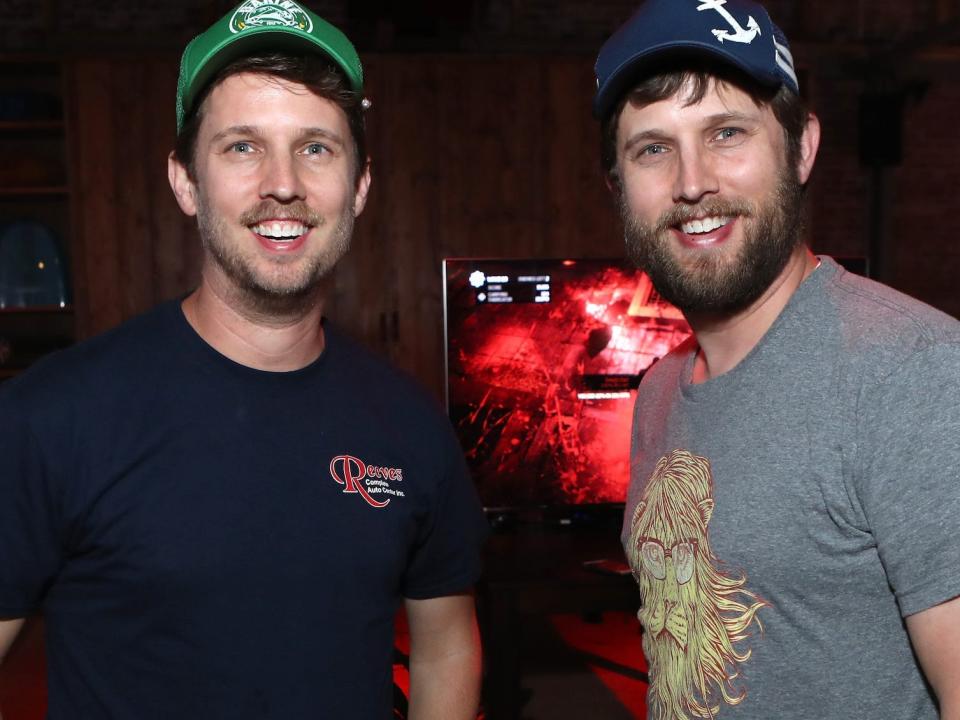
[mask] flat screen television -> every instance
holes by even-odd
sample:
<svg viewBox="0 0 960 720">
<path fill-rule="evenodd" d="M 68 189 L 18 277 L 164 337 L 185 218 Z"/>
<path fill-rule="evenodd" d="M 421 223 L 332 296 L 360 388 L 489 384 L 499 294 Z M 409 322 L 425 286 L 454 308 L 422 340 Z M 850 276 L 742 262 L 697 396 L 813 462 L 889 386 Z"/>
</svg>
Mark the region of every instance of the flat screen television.
<svg viewBox="0 0 960 720">
<path fill-rule="evenodd" d="M 487 511 L 610 505 L 623 503 L 629 478 L 630 431 L 635 394 L 644 371 L 691 333 L 681 313 L 658 296 L 647 276 L 623 259 L 446 259 L 443 264 L 447 408 Z"/>
</svg>

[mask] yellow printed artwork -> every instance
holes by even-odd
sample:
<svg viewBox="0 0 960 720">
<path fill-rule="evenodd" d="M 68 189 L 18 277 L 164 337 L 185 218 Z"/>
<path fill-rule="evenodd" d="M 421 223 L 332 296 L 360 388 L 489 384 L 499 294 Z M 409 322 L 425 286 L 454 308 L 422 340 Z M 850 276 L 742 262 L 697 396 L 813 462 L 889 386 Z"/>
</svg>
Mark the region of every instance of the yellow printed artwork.
<svg viewBox="0 0 960 720">
<path fill-rule="evenodd" d="M 725 572 L 710 545 L 708 526 L 714 509 L 713 480 L 708 459 L 678 449 L 659 459 L 632 517 L 628 557 L 641 591 L 643 605 L 638 615 L 644 629 L 643 648 L 651 669 L 649 716 L 658 720 L 685 720 L 718 717 L 723 704 L 737 706 L 747 698 L 747 689 L 738 682 L 741 666 L 749 660 L 752 650 L 742 647 L 751 636 L 751 624 L 763 631 L 758 611 L 769 604 L 744 587 L 748 578 L 741 573 L 737 577 Z"/>
</svg>

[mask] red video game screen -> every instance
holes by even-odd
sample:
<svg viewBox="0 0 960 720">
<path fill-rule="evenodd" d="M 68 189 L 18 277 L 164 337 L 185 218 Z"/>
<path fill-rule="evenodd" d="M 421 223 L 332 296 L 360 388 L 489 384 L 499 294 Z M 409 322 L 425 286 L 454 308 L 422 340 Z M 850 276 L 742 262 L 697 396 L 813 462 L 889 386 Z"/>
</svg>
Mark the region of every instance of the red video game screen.
<svg viewBox="0 0 960 720">
<path fill-rule="evenodd" d="M 630 429 L 636 389 L 645 370 L 691 333 L 681 313 L 659 297 L 646 275 L 622 259 L 535 260 L 449 259 L 444 261 L 447 407 L 485 507 L 489 509 L 615 503 L 623 503 L 629 478 Z"/>
</svg>

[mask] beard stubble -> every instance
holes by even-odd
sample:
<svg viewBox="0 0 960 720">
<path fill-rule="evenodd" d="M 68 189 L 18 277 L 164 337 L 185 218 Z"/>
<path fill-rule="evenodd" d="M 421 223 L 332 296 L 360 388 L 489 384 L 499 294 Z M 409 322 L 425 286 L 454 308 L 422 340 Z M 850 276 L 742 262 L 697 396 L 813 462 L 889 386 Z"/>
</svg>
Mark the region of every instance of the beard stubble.
<svg viewBox="0 0 960 720">
<path fill-rule="evenodd" d="M 694 205 L 676 205 L 665 213 L 652 226 L 631 215 L 621 188 L 619 201 L 628 257 L 649 276 L 659 294 L 686 314 L 731 314 L 743 309 L 760 297 L 782 271 L 803 237 L 803 187 L 788 166 L 783 165 L 773 194 L 756 205 L 742 200 L 713 199 Z M 671 228 L 686 220 L 707 215 L 745 219 L 742 242 L 731 258 L 726 248 L 708 249 L 685 257 L 675 251 Z"/>
<path fill-rule="evenodd" d="M 235 304 L 249 313 L 265 317 L 286 318 L 301 316 L 317 302 L 323 281 L 349 249 L 354 223 L 351 202 L 336 220 L 336 224 L 323 242 L 325 246 L 305 258 L 292 259 L 280 257 L 270 260 L 266 270 L 257 266 L 263 263 L 254 251 L 248 252 L 230 240 L 227 222 L 210 207 L 204 196 L 199 195 L 197 205 L 198 227 L 203 248 L 230 282 Z M 284 204 L 265 199 L 238 217 L 239 226 L 249 227 L 262 220 L 282 218 L 307 224 L 314 231 L 324 227 L 327 221 L 301 201 Z"/>
</svg>

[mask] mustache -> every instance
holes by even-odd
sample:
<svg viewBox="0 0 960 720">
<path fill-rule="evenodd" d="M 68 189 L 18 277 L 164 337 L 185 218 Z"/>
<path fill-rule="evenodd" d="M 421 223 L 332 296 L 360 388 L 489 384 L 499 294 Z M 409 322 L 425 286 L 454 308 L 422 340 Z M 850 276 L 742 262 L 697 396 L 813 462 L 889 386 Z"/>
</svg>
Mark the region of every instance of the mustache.
<svg viewBox="0 0 960 720">
<path fill-rule="evenodd" d="M 752 217 L 755 213 L 754 207 L 747 201 L 734 199 L 730 200 L 712 199 L 693 205 L 675 205 L 660 216 L 652 229 L 656 233 L 662 233 L 668 229 L 694 219 L 706 217 L 736 217 Z"/>
<path fill-rule="evenodd" d="M 247 226 L 254 225 L 266 220 L 286 220 L 295 221 L 313 227 L 323 224 L 323 217 L 314 211 L 303 200 L 298 200 L 285 204 L 270 200 L 263 200 L 255 206 L 242 213 L 239 218 L 240 223 Z"/>
</svg>

